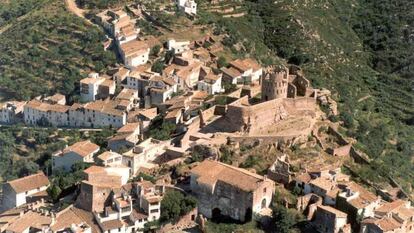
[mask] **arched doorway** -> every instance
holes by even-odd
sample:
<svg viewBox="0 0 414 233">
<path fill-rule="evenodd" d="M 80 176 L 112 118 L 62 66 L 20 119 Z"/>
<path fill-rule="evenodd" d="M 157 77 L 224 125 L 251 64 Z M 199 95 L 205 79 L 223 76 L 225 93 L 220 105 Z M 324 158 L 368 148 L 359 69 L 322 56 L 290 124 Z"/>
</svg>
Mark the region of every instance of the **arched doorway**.
<svg viewBox="0 0 414 233">
<path fill-rule="evenodd" d="M 220 222 L 220 221 L 222 218 L 221 210 L 219 208 L 215 208 L 213 209 L 212 210 L 212 221 L 215 222 Z"/>
<path fill-rule="evenodd" d="M 246 222 L 250 222 L 252 219 L 252 210 L 251 208 L 247 208 L 245 213 L 245 217 L 244 221 Z"/>
<path fill-rule="evenodd" d="M 266 203 L 267 205 L 266 199 L 264 198 L 261 203 L 261 209 L 267 208 L 266 207 Z"/>
</svg>

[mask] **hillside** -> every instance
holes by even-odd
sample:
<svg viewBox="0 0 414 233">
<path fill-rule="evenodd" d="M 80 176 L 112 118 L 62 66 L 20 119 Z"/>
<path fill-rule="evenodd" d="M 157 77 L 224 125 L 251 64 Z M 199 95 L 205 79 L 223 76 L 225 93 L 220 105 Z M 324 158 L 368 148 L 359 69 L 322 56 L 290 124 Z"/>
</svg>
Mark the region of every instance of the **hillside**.
<svg viewBox="0 0 414 233">
<path fill-rule="evenodd" d="M 75 83 L 89 70 L 101 71 L 108 65 L 116 61 L 112 52 L 104 52 L 101 43 L 105 37 L 101 29 L 89 24 L 66 10 L 63 1 L 51 0 L 40 0 L 36 1 L 17 0 L 0 2 L 0 52 L 0 91 L 8 94 L 7 98 L 26 99 L 42 94 L 51 94 L 57 91 L 66 94 L 75 94 Z"/>
<path fill-rule="evenodd" d="M 340 119 L 348 129 L 347 134 L 357 139 L 359 148 L 375 159 L 370 172 L 364 168 L 360 171 L 361 175 L 372 180 L 376 180 L 389 174 L 398 177 L 407 182 L 412 182 L 414 168 L 412 160 L 413 152 L 412 143 L 414 139 L 412 119 L 414 115 L 414 94 L 411 88 L 413 71 L 408 69 L 394 70 L 399 66 L 404 67 L 409 55 L 407 51 L 414 51 L 412 46 L 399 35 L 393 35 L 391 31 L 400 31 L 401 27 L 407 27 L 406 22 L 411 22 L 403 14 L 404 6 L 394 6 L 391 1 L 382 1 L 382 8 L 391 8 L 379 10 L 376 1 L 340 1 L 332 0 L 328 1 L 298 1 L 294 4 L 289 1 L 279 1 L 274 8 L 262 3 L 257 4 L 263 6 L 257 14 L 263 19 L 265 26 L 265 43 L 279 55 L 294 63 L 300 64 L 316 86 L 325 87 L 333 90 L 340 105 L 341 115 Z M 283 32 L 287 26 L 293 33 L 290 40 L 281 41 L 279 31 Z M 389 13 L 400 14 L 399 22 L 396 15 L 392 18 L 383 17 Z M 286 23 L 274 25 L 273 21 Z M 377 43 L 378 47 L 373 46 L 373 41 Z"/>
<path fill-rule="evenodd" d="M 391 176 L 398 179 L 407 190 L 413 185 L 414 169 L 413 149 L 414 135 L 413 118 L 414 114 L 413 71 L 412 67 L 414 50 L 413 35 L 414 28 L 412 16 L 407 9 L 413 9 L 413 3 L 409 1 L 399 1 L 381 0 L 381 5 L 372 0 L 314 0 L 300 1 L 280 0 L 275 2 L 268 0 L 235 1 L 227 0 L 214 5 L 214 11 L 209 10 L 210 6 L 204 1 L 200 20 L 216 26 L 216 32 L 225 33 L 229 36 L 229 44 L 235 51 L 237 44 L 245 45 L 239 56 L 253 55 L 263 62 L 272 61 L 277 56 L 286 62 L 300 65 L 316 87 L 323 87 L 332 90 L 334 98 L 338 101 L 341 115 L 331 120 L 336 121 L 340 120 L 347 129 L 345 133 L 358 140 L 357 147 L 368 154 L 373 160 L 371 166 L 353 167 L 363 178 L 378 182 L 385 181 L 384 177 Z M 232 12 L 236 10 L 248 12 L 242 17 L 224 19 L 225 11 Z"/>
</svg>

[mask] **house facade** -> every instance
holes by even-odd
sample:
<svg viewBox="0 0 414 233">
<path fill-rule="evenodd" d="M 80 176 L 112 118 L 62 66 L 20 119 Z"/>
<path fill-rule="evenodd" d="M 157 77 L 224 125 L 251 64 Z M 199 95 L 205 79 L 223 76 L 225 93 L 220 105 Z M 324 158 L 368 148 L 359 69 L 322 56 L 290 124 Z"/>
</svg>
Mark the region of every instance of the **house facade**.
<svg viewBox="0 0 414 233">
<path fill-rule="evenodd" d="M 49 181 L 47 177 L 42 172 L 38 172 L 38 173 L 28 176 L 7 182 L 2 185 L 2 189 L 3 195 L 2 204 L 0 208 L 0 211 L 5 211 L 13 208 L 18 207 L 27 203 L 27 198 L 33 195 L 38 193 L 43 192 L 47 189 L 49 185 Z"/>
<path fill-rule="evenodd" d="M 198 200 L 198 212 L 209 218 L 221 218 L 224 216 L 244 222 L 250 220 L 254 214 L 258 214 L 270 206 L 274 190 L 274 182 L 267 178 L 247 171 L 239 168 L 215 161 L 205 160 L 199 165 L 191 170 L 191 189 Z"/>
</svg>

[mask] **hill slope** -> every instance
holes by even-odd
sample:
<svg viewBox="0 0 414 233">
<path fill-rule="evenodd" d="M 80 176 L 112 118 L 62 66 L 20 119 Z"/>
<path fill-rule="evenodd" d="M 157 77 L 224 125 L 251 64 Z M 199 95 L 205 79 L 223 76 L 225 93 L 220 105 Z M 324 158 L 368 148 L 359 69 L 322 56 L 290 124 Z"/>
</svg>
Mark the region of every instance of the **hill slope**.
<svg viewBox="0 0 414 233">
<path fill-rule="evenodd" d="M 90 70 L 100 71 L 106 66 L 115 62 L 115 56 L 110 52 L 104 52 L 101 42 L 104 38 L 103 32 L 97 27 L 88 24 L 84 21 L 66 10 L 63 1 L 51 0 L 39 0 L 34 3 L 29 3 L 24 0 L 2 2 L 0 6 L 2 10 L 3 30 L 0 36 L 0 84 L 1 89 L 8 92 L 8 97 L 20 99 L 27 99 L 42 94 L 51 94 L 57 91 L 67 94 L 74 94 L 76 81 L 80 79 L 84 73 Z M 14 13 L 18 3 L 21 3 L 21 11 Z M 4 18 L 5 12 L 9 13 L 10 17 Z"/>
<path fill-rule="evenodd" d="M 407 0 L 399 1 L 381 0 L 381 4 L 374 0 L 308 0 L 302 1 L 280 0 L 247 0 L 243 2 L 232 0 L 225 0 L 215 6 L 219 9 L 239 6 L 247 12 L 242 18 L 222 18 L 208 10 L 210 6 L 207 2 L 202 3 L 201 17 L 200 21 L 216 25 L 215 31 L 228 34 L 229 46 L 241 44 L 246 48 L 245 55 L 251 55 L 266 63 L 268 50 L 272 57 L 278 56 L 287 62 L 300 65 L 316 87 L 324 87 L 333 91 L 334 98 L 338 101 L 341 113 L 340 117 L 332 120 L 341 120 L 347 129 L 347 135 L 358 139 L 357 147 L 365 152 L 374 159 L 371 167 L 356 167 L 362 177 L 378 182 L 388 175 L 398 178 L 408 190 L 414 183 L 414 147 L 414 125 L 413 60 L 414 48 L 413 37 L 414 28 L 411 11 L 406 9 L 414 9 L 412 2 Z"/>
</svg>

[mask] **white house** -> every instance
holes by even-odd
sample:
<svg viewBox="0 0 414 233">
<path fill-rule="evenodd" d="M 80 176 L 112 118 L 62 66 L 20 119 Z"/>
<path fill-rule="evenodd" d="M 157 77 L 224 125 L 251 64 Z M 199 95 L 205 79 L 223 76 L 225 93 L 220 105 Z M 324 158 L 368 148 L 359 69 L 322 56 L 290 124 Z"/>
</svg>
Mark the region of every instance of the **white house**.
<svg viewBox="0 0 414 233">
<path fill-rule="evenodd" d="M 122 155 L 112 151 L 107 151 L 97 156 L 97 160 L 102 163 L 103 166 L 108 167 L 114 166 L 118 166 L 122 165 Z"/>
<path fill-rule="evenodd" d="M 93 128 L 98 127 L 110 127 L 119 128 L 126 124 L 126 106 L 124 106 L 122 100 L 110 100 L 100 100 L 88 103 L 81 105 L 76 103 L 71 106 L 69 110 L 69 116 L 70 126 L 75 127 L 89 127 Z"/>
<path fill-rule="evenodd" d="M 118 133 L 108 140 L 108 148 L 111 150 L 117 151 L 122 148 L 130 148 L 134 146 L 139 141 L 141 133 L 141 127 L 143 127 L 142 123 L 140 122 L 135 122 L 133 123 L 128 123 L 117 131 L 117 132 Z"/>
<path fill-rule="evenodd" d="M 145 41 L 132 40 L 132 41 L 127 42 L 122 44 L 118 46 L 120 54 L 125 66 L 129 68 L 137 67 L 138 66 L 147 63 L 147 62 L 149 58 L 150 49 L 148 45 Z"/>
<path fill-rule="evenodd" d="M 161 76 L 157 76 L 152 78 L 151 78 L 146 92 L 149 96 L 150 98 L 149 100 L 151 105 L 163 103 L 167 100 L 172 98 L 172 95 L 178 91 L 178 86 L 176 82 L 173 79 L 160 77 Z"/>
<path fill-rule="evenodd" d="M 224 76 L 224 80 L 229 83 L 236 84 L 242 84 L 246 83 L 259 82 L 260 78 L 262 77 L 263 71 L 262 67 L 254 60 L 249 58 L 245 58 L 247 59 L 237 59 L 231 62 L 230 61 L 229 67 L 225 68 L 221 68 Z"/>
<path fill-rule="evenodd" d="M 197 3 L 193 0 L 178 0 L 177 5 L 178 3 L 179 8 L 182 10 L 186 13 L 190 15 L 196 15 L 197 13 Z"/>
<path fill-rule="evenodd" d="M 197 83 L 197 90 L 204 91 L 208 93 L 209 95 L 213 95 L 218 93 L 222 93 L 224 91 L 222 87 L 222 74 L 218 75 L 213 75 L 215 74 L 210 73 Z"/>
<path fill-rule="evenodd" d="M 70 171 L 73 165 L 78 162 L 93 163 L 94 161 L 93 156 L 99 151 L 100 147 L 88 140 L 84 141 L 78 142 L 52 155 L 53 165 L 53 169 L 62 168 L 67 171 Z"/>
<path fill-rule="evenodd" d="M 24 112 L 24 122 L 29 125 L 35 125 L 41 122 L 46 122 L 54 126 L 65 126 L 69 125 L 68 116 L 69 106 L 62 105 L 58 104 L 51 104 L 34 99 L 28 102 L 24 107 L 23 114 Z"/>
<path fill-rule="evenodd" d="M 141 167 L 146 168 L 151 168 L 154 166 L 151 162 L 157 158 L 160 155 L 164 153 L 168 145 L 168 142 L 164 142 L 150 138 L 148 138 L 127 152 L 123 153 L 123 164 L 131 168 L 131 174 L 135 176 Z"/>
<path fill-rule="evenodd" d="M 167 42 L 167 47 L 169 51 L 173 51 L 175 54 L 179 54 L 184 52 L 185 51 L 190 50 L 189 44 L 190 46 L 190 41 L 177 41 L 174 39 L 169 39 Z"/>
<path fill-rule="evenodd" d="M 94 101 L 100 98 L 105 98 L 115 93 L 116 85 L 114 80 L 110 80 L 109 78 L 102 77 L 97 73 L 90 73 L 87 78 L 80 80 L 80 87 L 81 99 L 86 102 Z"/>
<path fill-rule="evenodd" d="M 0 123 L 8 124 L 13 123 L 17 121 L 18 121 L 20 117 L 22 120 L 24 105 L 27 103 L 25 102 L 10 101 L 2 104 L 0 102 Z"/>
<path fill-rule="evenodd" d="M 49 185 L 49 181 L 47 177 L 42 173 L 44 172 L 39 172 L 39 173 L 14 180 L 7 182 L 2 185 L 2 189 L 3 195 L 2 204 L 0 208 L 0 212 L 17 207 L 27 203 L 27 199 L 31 196 L 38 193 L 43 192 L 47 189 Z"/>
</svg>

